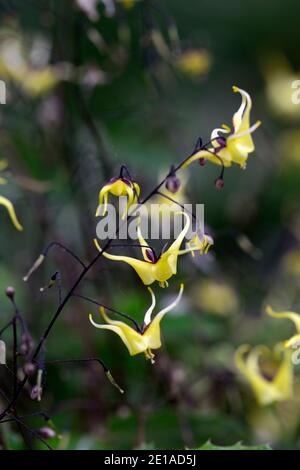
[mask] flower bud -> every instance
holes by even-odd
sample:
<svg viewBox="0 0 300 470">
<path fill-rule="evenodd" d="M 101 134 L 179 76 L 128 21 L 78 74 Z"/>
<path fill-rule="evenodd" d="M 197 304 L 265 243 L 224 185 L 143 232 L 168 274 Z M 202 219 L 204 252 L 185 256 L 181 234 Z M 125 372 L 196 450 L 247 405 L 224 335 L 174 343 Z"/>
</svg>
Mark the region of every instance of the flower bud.
<svg viewBox="0 0 300 470">
<path fill-rule="evenodd" d="M 21 337 L 20 349 L 20 354 L 24 356 L 28 355 L 33 347 L 34 345 L 33 339 L 32 338 L 30 334 L 26 332 L 27 333 L 23 333 Z"/>
<path fill-rule="evenodd" d="M 32 389 L 30 393 L 30 397 L 32 400 L 36 400 L 41 401 L 42 391 L 42 387 L 35 385 Z"/>
<path fill-rule="evenodd" d="M 12 300 L 14 299 L 15 291 L 15 290 L 12 286 L 8 286 L 5 291 L 6 294 L 8 298 L 10 298 Z"/>
<path fill-rule="evenodd" d="M 28 362 L 24 364 L 23 369 L 24 373 L 29 376 L 31 376 L 35 373 L 36 369 L 36 365 L 35 364 L 31 362 Z"/>
<path fill-rule="evenodd" d="M 176 172 L 174 166 L 171 166 L 170 172 L 166 179 L 166 181 L 165 186 L 167 190 L 174 194 L 178 191 L 181 185 L 180 179 L 177 177 Z"/>
<path fill-rule="evenodd" d="M 224 179 L 220 177 L 215 180 L 215 185 L 218 190 L 219 190 L 223 189 L 224 185 Z"/>
<path fill-rule="evenodd" d="M 46 426 L 41 428 L 40 428 L 35 431 L 39 434 L 40 438 L 41 437 L 45 439 L 50 439 L 55 437 L 56 436 L 56 432 L 51 428 Z"/>
</svg>

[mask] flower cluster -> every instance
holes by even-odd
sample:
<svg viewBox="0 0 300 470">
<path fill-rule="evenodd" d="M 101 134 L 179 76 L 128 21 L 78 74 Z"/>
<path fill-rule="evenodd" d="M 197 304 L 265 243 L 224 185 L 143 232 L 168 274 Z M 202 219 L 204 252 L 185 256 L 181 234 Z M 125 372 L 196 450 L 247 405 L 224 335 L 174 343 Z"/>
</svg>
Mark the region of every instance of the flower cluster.
<svg viewBox="0 0 300 470">
<path fill-rule="evenodd" d="M 194 152 L 180 164 L 176 167 L 172 165 L 168 174 L 152 193 L 143 201 L 139 201 L 141 190 L 139 184 L 132 179 L 126 167 L 122 165 L 119 177 L 112 178 L 100 190 L 96 216 L 103 216 L 107 213 L 108 194 L 118 197 L 127 197 L 127 203 L 126 208 L 122 215 L 122 220 L 129 216 L 135 215 L 134 209 L 129 211 L 130 207 L 139 202 L 149 204 L 152 197 L 163 207 L 163 202 L 167 201 L 167 210 L 158 210 L 162 216 L 172 214 L 183 217 L 185 222 L 183 228 L 174 241 L 168 247 L 164 247 L 158 256 L 154 250 L 143 237 L 139 222 L 137 226 L 137 236 L 141 251 L 142 259 L 120 254 L 113 254 L 108 251 L 114 246 L 109 242 L 102 247 L 97 239 L 93 240 L 100 255 L 112 261 L 129 265 L 136 273 L 145 286 L 153 285 L 156 281 L 162 288 L 168 287 L 170 279 L 177 274 L 179 257 L 190 252 L 192 256 L 206 254 L 214 242 L 211 236 L 197 230 L 192 239 L 186 242 L 186 247 L 182 249 L 182 245 L 191 225 L 190 215 L 185 212 L 182 205 L 184 194 L 183 189 L 186 184 L 186 179 L 182 174 L 184 169 L 197 159 L 202 164 L 207 160 L 222 167 L 221 182 L 223 181 L 224 168 L 236 164 L 245 169 L 248 155 L 255 150 L 251 134 L 260 125 L 259 121 L 250 126 L 250 114 L 252 103 L 249 94 L 243 90 L 233 86 L 234 92 L 239 92 L 242 98 L 242 102 L 240 107 L 233 117 L 233 129 L 225 126 L 212 132 L 210 142 L 206 145 L 198 142 Z M 91 314 L 89 318 L 95 328 L 110 330 L 116 333 L 121 339 L 132 356 L 142 352 L 154 363 L 152 350 L 161 347 L 160 330 L 160 323 L 164 315 L 179 303 L 183 290 L 182 284 L 176 300 L 157 314 L 151 322 L 151 314 L 155 305 L 155 297 L 153 291 L 148 287 L 152 297 L 152 305 L 146 313 L 142 327 L 135 329 L 123 322 L 110 319 L 105 312 L 104 308 L 100 307 L 100 313 L 106 323 L 101 325 L 94 321 Z M 179 192 L 179 199 L 172 199 Z"/>
<path fill-rule="evenodd" d="M 287 400 L 293 398 L 293 361 L 292 359 L 293 351 L 300 347 L 300 314 L 291 311 L 275 312 L 270 306 L 266 306 L 266 313 L 273 318 L 282 319 L 288 319 L 292 321 L 296 328 L 296 334 L 290 338 L 276 345 L 272 351 L 268 348 L 264 346 L 259 346 L 252 348 L 246 344 L 239 347 L 236 353 L 236 365 L 251 386 L 259 404 L 263 405 L 267 405 L 275 402 Z"/>
</svg>

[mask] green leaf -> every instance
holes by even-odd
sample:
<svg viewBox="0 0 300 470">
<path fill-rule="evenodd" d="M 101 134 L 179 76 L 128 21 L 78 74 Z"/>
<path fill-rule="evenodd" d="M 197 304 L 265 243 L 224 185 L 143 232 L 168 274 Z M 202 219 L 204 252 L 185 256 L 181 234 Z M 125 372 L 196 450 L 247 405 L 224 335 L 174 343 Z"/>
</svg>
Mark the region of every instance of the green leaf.
<svg viewBox="0 0 300 470">
<path fill-rule="evenodd" d="M 240 442 L 238 442 L 235 444 L 227 446 L 219 446 L 214 444 L 209 440 L 204 444 L 200 447 L 195 450 L 272 450 L 270 446 L 267 444 L 262 444 L 254 446 L 250 446 L 244 445 Z"/>
</svg>

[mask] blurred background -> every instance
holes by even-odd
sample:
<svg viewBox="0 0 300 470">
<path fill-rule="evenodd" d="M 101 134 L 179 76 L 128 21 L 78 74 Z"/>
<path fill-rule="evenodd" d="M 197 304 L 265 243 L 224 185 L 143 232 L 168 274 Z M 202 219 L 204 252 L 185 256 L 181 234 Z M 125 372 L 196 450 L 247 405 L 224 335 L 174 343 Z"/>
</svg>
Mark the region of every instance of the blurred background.
<svg viewBox="0 0 300 470">
<path fill-rule="evenodd" d="M 21 279 L 44 247 L 54 240 L 67 245 L 86 261 L 94 257 L 95 215 L 99 191 L 105 182 L 118 174 L 120 165 L 126 164 L 146 195 L 172 163 L 176 163 L 191 152 L 199 136 L 208 142 L 212 130 L 224 123 L 231 125 L 232 114 L 240 107 L 240 96 L 231 92 L 234 84 L 249 92 L 253 101 L 252 122 L 261 119 L 263 125 L 253 134 L 256 150 L 249 157 L 246 172 L 235 166 L 225 171 L 225 187 L 219 192 L 214 183 L 220 168 L 208 162 L 203 168 L 196 163 L 188 169 L 183 198 L 188 202 L 205 204 L 205 222 L 216 243 L 207 255 L 179 259 L 179 275 L 171 280 L 169 289 L 155 289 L 159 305 L 164 305 L 175 295 L 182 280 L 186 286 L 183 301 L 162 323 L 163 347 L 157 351 L 155 366 L 141 356 L 131 357 L 117 336 L 91 327 L 87 316 L 98 308 L 80 299 L 71 299 L 46 343 L 45 361 L 97 356 L 104 360 L 125 392 L 122 396 L 107 380 L 99 364 L 48 364 L 42 402 L 31 401 L 29 385 L 19 399 L 19 413 L 48 412 L 59 436 L 49 441 L 57 449 L 170 449 L 197 448 L 209 439 L 222 446 L 241 441 L 250 444 L 268 443 L 275 448 L 300 448 L 300 387 L 295 366 L 294 398 L 263 407 L 257 404 L 251 387 L 243 381 L 234 364 L 234 352 L 241 343 L 273 345 L 291 335 L 293 325 L 268 318 L 263 311 L 268 302 L 276 309 L 300 311 L 299 279 L 300 269 L 300 213 L 299 209 L 300 131 L 300 105 L 292 104 L 292 81 L 300 78 L 298 42 L 300 4 L 296 0 L 234 1 L 126 0 L 0 1 L 0 79 L 6 82 L 6 104 L 0 106 L 0 157 L 10 164 L 4 175 L 9 180 L 0 192 L 13 201 L 24 232 L 15 231 L 4 208 L 1 212 L 0 257 L 0 327 L 12 316 L 12 308 L 3 291 L 9 284 L 15 287 L 17 304 L 28 324 L 36 342 L 54 314 L 58 301 L 56 289 L 39 292 L 56 270 L 61 272 L 63 293 L 72 285 L 81 268 L 64 251 L 52 249 L 46 261 L 25 285 Z M 76 291 L 128 314 L 141 321 L 151 300 L 145 288 L 130 267 L 101 260 Z M 21 449 L 25 445 L 16 425 L 7 423 L 1 429 L 6 448 Z M 10 373 L 0 368 L 0 388 L 9 389 Z M 40 416 L 25 421 L 32 429 L 44 425 Z M 9 352 L 11 332 L 3 334 Z M 36 440 L 30 445 L 44 447 Z"/>
</svg>

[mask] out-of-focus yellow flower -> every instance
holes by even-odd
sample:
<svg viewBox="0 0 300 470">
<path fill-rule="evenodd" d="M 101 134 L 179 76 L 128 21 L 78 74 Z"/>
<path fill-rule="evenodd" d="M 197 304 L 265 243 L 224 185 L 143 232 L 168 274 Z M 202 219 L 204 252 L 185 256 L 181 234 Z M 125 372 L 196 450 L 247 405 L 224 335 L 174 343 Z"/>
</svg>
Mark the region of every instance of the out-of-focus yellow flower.
<svg viewBox="0 0 300 470">
<path fill-rule="evenodd" d="M 137 0 L 121 0 L 121 2 L 124 8 L 129 10 L 130 9 L 133 7 L 136 1 Z"/>
<path fill-rule="evenodd" d="M 59 81 L 59 75 L 54 67 L 49 66 L 39 70 L 30 70 L 23 78 L 21 84 L 26 93 L 34 97 L 42 95 L 46 93 L 55 87 Z"/>
<path fill-rule="evenodd" d="M 300 249 L 293 249 L 295 250 L 291 250 L 283 257 L 282 261 L 282 265 L 284 272 L 288 274 L 293 276 L 298 277 L 300 276 Z"/>
<path fill-rule="evenodd" d="M 10 200 L 9 199 L 5 197 L 0 195 L 0 205 L 4 206 L 7 210 L 11 220 L 13 224 L 17 230 L 22 231 L 23 229 L 22 225 L 20 223 L 17 218 L 14 207 Z M 0 171 L 2 171 L 6 169 L 8 165 L 6 160 L 0 160 Z M 0 184 L 4 184 L 6 183 L 6 179 L 2 177 L 0 179 Z"/>
<path fill-rule="evenodd" d="M 283 432 L 282 426 L 276 412 L 273 408 L 267 407 L 263 407 L 254 406 L 250 411 L 247 416 L 247 420 L 251 427 L 253 433 L 255 437 L 255 441 L 263 443 L 267 442 L 274 445 L 280 438 L 282 436 Z M 284 403 L 290 403 L 289 401 Z"/>
<path fill-rule="evenodd" d="M 190 218 L 183 212 L 179 212 L 185 217 L 186 221 L 185 225 L 183 229 L 171 246 L 158 257 L 157 258 L 153 250 L 149 246 L 141 233 L 140 226 L 137 230 L 139 240 L 144 260 L 142 260 L 126 256 L 111 254 L 104 251 L 102 255 L 111 260 L 124 262 L 130 265 L 134 269 L 145 285 L 149 285 L 156 281 L 159 283 L 160 287 L 168 287 L 168 280 L 177 273 L 177 265 L 178 257 L 195 249 L 195 248 L 180 250 L 180 247 L 190 227 Z M 100 246 L 98 240 L 94 239 L 94 243 L 99 251 L 102 251 Z"/>
<path fill-rule="evenodd" d="M 278 143 L 279 151 L 282 156 L 281 162 L 284 166 L 288 163 L 300 166 L 300 129 L 290 129 L 285 131 L 280 134 Z M 296 107 L 298 106 L 293 105 Z"/>
<path fill-rule="evenodd" d="M 297 334 L 293 335 L 290 339 L 284 342 L 284 347 L 288 348 L 292 347 L 298 344 L 300 345 L 300 314 L 291 311 L 287 311 L 275 312 L 270 306 L 266 306 L 266 313 L 270 316 L 274 318 L 287 319 L 292 320 L 296 328 Z"/>
<path fill-rule="evenodd" d="M 129 207 L 133 204 L 137 203 L 140 192 L 140 188 L 137 183 L 125 178 L 112 178 L 108 183 L 103 186 L 99 194 L 99 204 L 96 212 L 96 216 L 99 216 L 102 208 L 102 212 L 101 215 L 104 216 L 107 211 L 108 195 L 109 193 L 117 197 L 128 196 L 128 200 L 126 208 L 122 216 L 122 220 L 126 217 Z"/>
<path fill-rule="evenodd" d="M 183 73 L 192 77 L 198 77 L 202 76 L 208 72 L 211 66 L 212 61 L 211 56 L 208 51 L 199 49 L 188 49 L 183 51 L 177 59 L 175 63 L 176 67 Z"/>
<path fill-rule="evenodd" d="M 270 444 L 274 444 L 282 438 L 295 433 L 299 425 L 300 409 L 300 383 L 295 380 L 294 387 L 294 397 L 290 400 L 277 403 L 276 407 L 253 407 L 247 417 L 250 424 L 255 434 L 256 439 L 260 442 L 269 442 Z"/>
<path fill-rule="evenodd" d="M 0 40 L 0 76 L 15 83 L 21 89 L 27 94 L 33 97 L 37 97 L 46 93 L 53 89 L 58 82 L 62 79 L 67 78 L 69 72 L 65 64 L 49 65 L 45 64 L 38 66 L 34 66 L 30 60 L 30 54 L 24 47 L 25 40 L 20 33 L 9 31 L 3 34 L 4 39 Z"/>
<path fill-rule="evenodd" d="M 290 120 L 299 120 L 300 116 L 300 106 L 292 102 L 292 95 L 295 90 L 291 87 L 294 81 L 299 80 L 300 75 L 299 72 L 294 71 L 289 63 L 284 56 L 274 55 L 265 60 L 263 64 L 263 71 L 266 81 L 266 93 L 269 104 L 272 111 L 281 118 L 284 118 Z"/>
<path fill-rule="evenodd" d="M 123 322 L 112 320 L 106 315 L 103 307 L 100 308 L 100 313 L 107 324 L 99 324 L 94 321 L 91 314 L 89 318 L 91 322 L 96 328 L 110 330 L 117 333 L 127 348 L 131 356 L 144 353 L 147 359 L 150 359 L 153 364 L 154 362 L 154 355 L 152 352 L 153 349 L 157 349 L 161 347 L 160 323 L 164 316 L 178 305 L 182 296 L 184 286 L 181 284 L 179 293 L 176 299 L 169 305 L 163 309 L 151 320 L 151 315 L 156 304 L 156 300 L 153 292 L 151 288 L 148 288 L 152 298 L 152 303 L 145 315 L 143 325 L 141 331 L 139 332 Z"/>
<path fill-rule="evenodd" d="M 212 237 L 207 234 L 203 233 L 205 234 L 196 233 L 192 239 L 188 242 L 187 241 L 186 246 L 189 248 L 194 248 L 195 250 L 191 251 L 192 256 L 195 257 L 195 251 L 199 251 L 200 255 L 204 254 L 208 254 L 207 253 L 209 249 L 214 243 Z"/>
<path fill-rule="evenodd" d="M 239 109 L 233 116 L 233 129 L 225 125 L 214 130 L 211 135 L 211 142 L 212 146 L 207 150 L 200 150 L 190 157 L 181 168 L 185 168 L 196 160 L 206 159 L 216 164 L 228 167 L 234 163 L 238 164 L 241 168 L 245 168 L 248 156 L 255 149 L 251 134 L 262 124 L 258 121 L 250 127 L 250 114 L 252 103 L 250 96 L 247 92 L 233 85 L 233 91 L 241 93 L 242 99 L 242 103 Z M 228 136 L 223 135 L 228 133 Z"/>
<path fill-rule="evenodd" d="M 205 312 L 217 315 L 229 315 L 234 313 L 238 310 L 239 301 L 235 290 L 228 284 L 223 281 L 219 282 L 212 280 L 205 280 L 196 285 L 193 291 L 194 302 Z"/>
<path fill-rule="evenodd" d="M 247 345 L 242 345 L 237 350 L 235 356 L 235 362 L 237 367 L 245 378 L 249 383 L 255 395 L 257 402 L 261 405 L 267 405 L 272 403 L 291 399 L 293 396 L 293 367 L 291 357 L 291 351 L 287 349 L 282 349 L 279 345 L 272 350 L 264 346 L 259 346 L 252 348 Z"/>
</svg>

